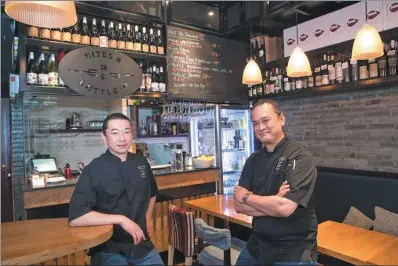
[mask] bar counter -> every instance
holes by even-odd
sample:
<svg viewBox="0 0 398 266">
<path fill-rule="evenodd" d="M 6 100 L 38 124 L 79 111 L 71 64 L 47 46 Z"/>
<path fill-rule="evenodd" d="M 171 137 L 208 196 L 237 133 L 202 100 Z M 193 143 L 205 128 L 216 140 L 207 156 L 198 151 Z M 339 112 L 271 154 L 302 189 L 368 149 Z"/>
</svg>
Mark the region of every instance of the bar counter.
<svg viewBox="0 0 398 266">
<path fill-rule="evenodd" d="M 159 170 L 153 170 L 157 183 L 159 189 L 154 210 L 152 229 L 153 232 L 151 236 L 156 247 L 159 252 L 167 250 L 168 224 L 167 218 L 168 208 L 170 204 L 174 204 L 180 207 L 184 207 L 184 201 L 210 196 L 216 192 L 217 183 L 220 179 L 219 167 L 188 170 L 180 171 L 172 171 L 167 169 Z M 62 217 L 67 217 L 68 205 L 74 190 L 77 179 L 73 179 L 55 184 L 49 184 L 39 187 L 33 187 L 29 184 L 21 185 L 25 215 L 27 219 L 55 218 Z M 52 209 L 57 209 L 53 212 Z M 56 213 L 55 217 L 53 213 Z"/>
</svg>

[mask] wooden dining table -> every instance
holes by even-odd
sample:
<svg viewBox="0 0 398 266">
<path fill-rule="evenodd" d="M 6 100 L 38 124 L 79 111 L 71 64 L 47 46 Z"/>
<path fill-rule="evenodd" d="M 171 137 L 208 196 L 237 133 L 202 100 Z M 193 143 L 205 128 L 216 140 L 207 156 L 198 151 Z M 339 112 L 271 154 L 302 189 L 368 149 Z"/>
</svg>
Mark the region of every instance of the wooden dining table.
<svg viewBox="0 0 398 266">
<path fill-rule="evenodd" d="M 398 265 L 398 237 L 393 236 L 370 230 L 367 230 L 357 227 L 332 221 L 326 221 L 318 225 L 318 235 L 317 240 L 318 248 L 318 252 L 350 263 L 356 265 Z M 252 217 L 242 214 L 236 213 L 234 206 L 234 202 L 233 197 L 221 195 L 214 196 L 197 199 L 184 202 L 184 205 L 191 208 L 222 219 L 226 221 L 236 223 L 252 229 Z"/>
<path fill-rule="evenodd" d="M 30 265 L 34 264 L 49 265 L 84 265 L 85 259 L 85 255 L 88 249 L 96 246 L 108 240 L 113 235 L 113 225 L 82 227 L 69 227 L 67 218 L 28 220 L 13 222 L 1 223 L 1 240 L 2 244 L 1 251 L 1 255 L 2 265 Z"/>
</svg>

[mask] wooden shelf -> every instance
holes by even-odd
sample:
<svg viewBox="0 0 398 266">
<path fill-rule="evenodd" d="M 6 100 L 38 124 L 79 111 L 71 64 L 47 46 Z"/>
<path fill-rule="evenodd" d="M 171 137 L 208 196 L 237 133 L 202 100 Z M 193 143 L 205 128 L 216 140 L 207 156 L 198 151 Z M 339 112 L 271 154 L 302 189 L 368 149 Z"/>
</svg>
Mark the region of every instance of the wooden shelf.
<svg viewBox="0 0 398 266">
<path fill-rule="evenodd" d="M 88 46 L 88 45 L 70 43 L 54 41 L 37 39 L 30 38 L 26 38 L 26 44 L 28 53 L 32 49 L 44 51 L 59 52 L 62 50 L 67 50 L 67 51 Z M 155 63 L 161 63 L 166 64 L 166 56 L 149 54 L 129 51 L 114 49 L 110 49 L 117 51 L 122 52 L 131 57 L 135 59 L 139 59 L 144 60 Z"/>
<path fill-rule="evenodd" d="M 350 91 L 375 87 L 379 87 L 383 86 L 394 85 L 398 83 L 398 75 L 393 76 L 389 76 L 382 78 L 377 78 L 357 81 L 357 82 L 344 83 L 340 84 L 328 85 L 311 88 L 302 89 L 298 90 L 269 95 L 263 95 L 259 97 L 250 98 L 251 101 L 255 101 L 259 99 L 266 98 L 278 99 L 303 97 L 314 96 L 325 93 L 335 93 L 339 92 Z"/>
<path fill-rule="evenodd" d="M 81 96 L 82 95 L 73 90 L 68 87 L 54 87 L 50 86 L 32 85 L 23 85 L 25 86 L 21 86 L 21 90 L 19 91 L 23 92 L 35 94 L 57 95 L 79 96 Z"/>
<path fill-rule="evenodd" d="M 98 128 L 94 129 L 90 128 L 79 128 L 75 129 L 50 129 L 49 132 L 50 134 L 54 134 L 71 133 L 91 133 L 102 132 L 102 128 Z"/>
</svg>

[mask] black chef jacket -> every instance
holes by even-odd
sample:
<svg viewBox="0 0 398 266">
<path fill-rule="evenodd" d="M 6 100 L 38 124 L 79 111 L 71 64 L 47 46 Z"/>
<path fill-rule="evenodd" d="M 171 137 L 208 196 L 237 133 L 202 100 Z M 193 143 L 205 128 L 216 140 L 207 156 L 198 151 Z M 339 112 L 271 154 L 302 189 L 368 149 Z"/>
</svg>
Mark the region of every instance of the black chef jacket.
<svg viewBox="0 0 398 266">
<path fill-rule="evenodd" d="M 275 217 L 265 216 L 253 218 L 253 234 L 249 240 L 247 246 L 249 253 L 255 258 L 265 265 L 277 262 L 312 261 L 317 259 L 316 245 L 317 231 L 317 219 L 315 213 L 315 207 L 313 194 L 317 173 L 311 153 L 299 144 L 291 141 L 286 136 L 278 143 L 273 152 L 267 152 L 265 148 L 252 154 L 247 160 L 243 169 L 239 183 L 239 185 L 260 196 L 269 196 L 277 194 L 282 183 L 287 180 L 290 186 L 290 192 L 284 197 L 298 203 L 296 210 L 288 217 Z"/>
<path fill-rule="evenodd" d="M 123 256 L 133 253 L 135 258 L 141 258 L 148 254 L 154 247 L 147 233 L 146 220 L 146 214 L 151 197 L 156 196 L 158 188 L 149 164 L 144 156 L 128 153 L 127 160 L 122 162 L 120 158 L 114 155 L 108 150 L 103 154 L 94 160 L 88 165 L 84 169 L 77 183 L 69 205 L 69 222 L 91 211 L 95 211 L 106 214 L 117 214 L 126 216 L 139 225 L 145 234 L 146 241 L 141 241 L 138 245 L 134 245 L 133 237 L 129 234 L 119 225 L 114 225 L 114 229 L 112 237 L 104 243 L 90 250 L 90 254 L 101 251 L 119 254 Z"/>
</svg>

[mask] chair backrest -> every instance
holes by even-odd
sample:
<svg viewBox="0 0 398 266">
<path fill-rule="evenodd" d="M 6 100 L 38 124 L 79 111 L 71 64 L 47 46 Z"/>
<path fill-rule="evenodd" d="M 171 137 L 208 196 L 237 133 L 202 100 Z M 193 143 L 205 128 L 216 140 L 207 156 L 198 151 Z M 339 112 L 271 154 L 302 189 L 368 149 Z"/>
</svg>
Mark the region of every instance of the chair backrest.
<svg viewBox="0 0 398 266">
<path fill-rule="evenodd" d="M 169 244 L 173 247 L 181 252 L 187 257 L 191 257 L 194 255 L 195 247 L 195 236 L 194 217 L 193 213 L 182 209 L 172 204 L 169 205 L 168 217 L 169 239 Z"/>
<path fill-rule="evenodd" d="M 227 250 L 231 248 L 231 233 L 229 229 L 222 229 L 213 227 L 208 225 L 204 220 L 200 218 L 196 218 L 195 221 L 195 225 L 196 231 L 198 238 L 204 240 L 207 244 L 215 246 L 223 250 Z"/>
</svg>

